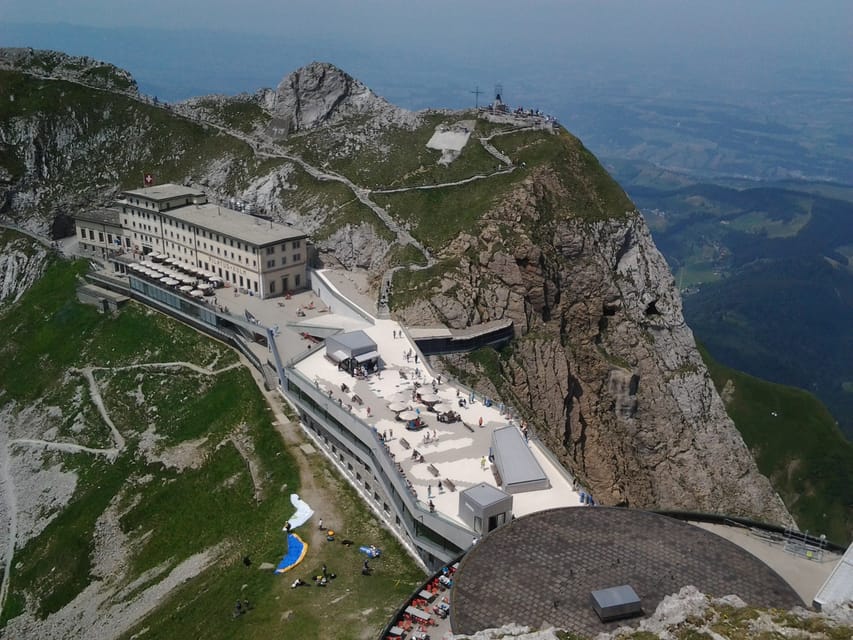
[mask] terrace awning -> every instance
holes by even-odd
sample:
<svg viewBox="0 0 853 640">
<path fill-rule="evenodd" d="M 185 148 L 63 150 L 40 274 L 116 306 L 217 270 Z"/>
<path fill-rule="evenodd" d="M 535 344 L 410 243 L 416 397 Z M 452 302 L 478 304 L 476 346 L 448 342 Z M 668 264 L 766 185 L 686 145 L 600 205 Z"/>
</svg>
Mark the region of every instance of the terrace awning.
<svg viewBox="0 0 853 640">
<path fill-rule="evenodd" d="M 359 364 L 374 359 L 378 359 L 379 355 L 379 351 L 372 351 L 355 356 L 355 359 Z"/>
</svg>

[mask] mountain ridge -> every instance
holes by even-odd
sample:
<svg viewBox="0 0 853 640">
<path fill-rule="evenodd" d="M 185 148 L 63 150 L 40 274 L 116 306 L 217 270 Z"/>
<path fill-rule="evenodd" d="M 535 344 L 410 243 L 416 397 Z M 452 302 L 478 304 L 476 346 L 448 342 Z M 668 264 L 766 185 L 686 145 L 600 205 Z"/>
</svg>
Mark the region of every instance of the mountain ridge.
<svg viewBox="0 0 853 640">
<path fill-rule="evenodd" d="M 671 277 L 632 202 L 579 140 L 561 128 L 532 126 L 524 117 L 479 118 L 458 158 L 446 166 L 438 165 L 440 154 L 425 147 L 437 128 L 471 116 L 445 112 L 421 113 L 416 127 L 383 118 L 345 117 L 349 96 L 356 95 L 368 107 L 382 104 L 341 76 L 317 96 L 316 105 L 303 109 L 309 95 L 298 95 L 300 108 L 291 112 L 295 73 L 285 77 L 281 115 L 291 113 L 297 118 L 296 136 L 274 139 L 252 126 L 249 133 L 216 123 L 176 119 L 170 109 L 140 101 L 123 105 L 121 113 L 140 124 L 129 146 L 118 120 L 91 153 L 104 166 L 86 178 L 107 183 L 102 199 L 146 164 L 159 158 L 161 179 L 197 184 L 221 197 L 236 191 L 247 201 L 263 190 L 266 213 L 329 235 L 317 244 L 328 260 L 346 261 L 356 235 L 380 252 L 371 267 L 377 283 L 391 268 L 412 264 L 412 253 L 424 253 L 428 269 L 395 271 L 395 290 L 419 295 L 413 306 L 392 297 L 393 312 L 412 318 L 425 309 L 442 321 L 467 325 L 508 316 L 516 322 L 518 349 L 506 369 L 508 390 L 524 404 L 537 431 L 606 504 L 627 503 L 635 506 L 696 507 L 792 524 L 792 519 L 766 479 L 761 476 L 722 406 L 680 314 L 680 300 Z M 23 162 L 22 191 L 6 189 L 6 214 L 32 212 L 45 183 L 57 206 L 84 206 L 93 199 L 90 187 L 76 204 L 63 199 L 63 188 L 74 194 L 73 186 L 53 183 L 54 171 L 41 171 L 31 158 L 14 158 Z M 52 120 L 39 113 L 39 135 L 26 134 L 27 126 L 7 127 L 4 135 L 52 162 L 66 150 L 49 148 L 52 140 L 91 140 L 91 132 L 70 127 L 78 121 L 73 110 L 63 119 L 61 137 L 44 129 Z M 102 144 L 121 140 L 123 169 L 118 171 Z M 385 183 L 404 179 L 402 188 L 380 195 L 360 185 Z M 554 387 L 551 369 L 536 362 L 563 362 L 566 379 Z M 510 165 L 501 167 L 483 141 L 497 146 Z M 665 464 L 671 475 L 650 473 L 647 463 Z M 169 131 L 168 142 L 158 149 L 149 145 Z M 323 76 L 330 69 L 319 64 L 308 77 Z M 645 449 L 672 452 L 650 457 L 640 452 Z M 699 429 L 710 414 L 713 428 Z M 326 148 L 338 149 L 338 156 L 323 155 Z M 733 468 L 736 483 L 723 476 Z M 341 138 L 353 143 L 341 151 Z M 407 286 L 416 273 L 419 286 Z"/>
</svg>

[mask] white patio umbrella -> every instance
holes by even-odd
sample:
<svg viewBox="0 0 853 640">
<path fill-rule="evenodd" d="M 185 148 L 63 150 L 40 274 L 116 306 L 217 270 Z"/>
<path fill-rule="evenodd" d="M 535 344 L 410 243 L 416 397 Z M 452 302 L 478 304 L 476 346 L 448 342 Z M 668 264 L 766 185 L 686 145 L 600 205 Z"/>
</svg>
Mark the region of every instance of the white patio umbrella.
<svg viewBox="0 0 853 640">
<path fill-rule="evenodd" d="M 396 401 L 398 402 L 392 402 L 388 405 L 390 410 L 396 413 L 407 410 L 409 408 L 409 404 L 404 402 Z"/>
</svg>

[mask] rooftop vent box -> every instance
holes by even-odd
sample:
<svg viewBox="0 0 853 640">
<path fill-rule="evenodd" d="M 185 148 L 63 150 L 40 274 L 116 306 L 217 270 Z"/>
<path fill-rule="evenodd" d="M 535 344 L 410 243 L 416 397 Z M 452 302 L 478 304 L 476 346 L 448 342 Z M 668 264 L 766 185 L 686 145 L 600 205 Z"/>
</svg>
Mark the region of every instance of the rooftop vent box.
<svg viewBox="0 0 853 640">
<path fill-rule="evenodd" d="M 591 592 L 591 603 L 596 613 L 602 622 L 607 622 L 643 614 L 640 598 L 630 585 L 621 585 Z"/>
</svg>

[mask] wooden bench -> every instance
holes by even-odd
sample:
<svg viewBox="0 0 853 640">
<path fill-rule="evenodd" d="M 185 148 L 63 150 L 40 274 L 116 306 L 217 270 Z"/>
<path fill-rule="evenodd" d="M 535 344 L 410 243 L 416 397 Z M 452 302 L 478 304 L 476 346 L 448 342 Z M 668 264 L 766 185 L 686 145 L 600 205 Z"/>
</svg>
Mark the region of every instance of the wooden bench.
<svg viewBox="0 0 853 640">
<path fill-rule="evenodd" d="M 427 468 L 430 473 L 434 476 L 437 477 L 440 475 L 438 470 L 434 465 L 430 464 Z"/>
<path fill-rule="evenodd" d="M 443 486 L 447 488 L 449 491 L 454 492 L 456 491 L 456 487 L 452 481 L 448 479 L 444 479 L 443 482 Z"/>
<path fill-rule="evenodd" d="M 403 446 L 403 448 L 407 450 L 410 449 L 410 445 L 405 438 L 401 438 L 400 441 L 401 446 Z"/>
</svg>

